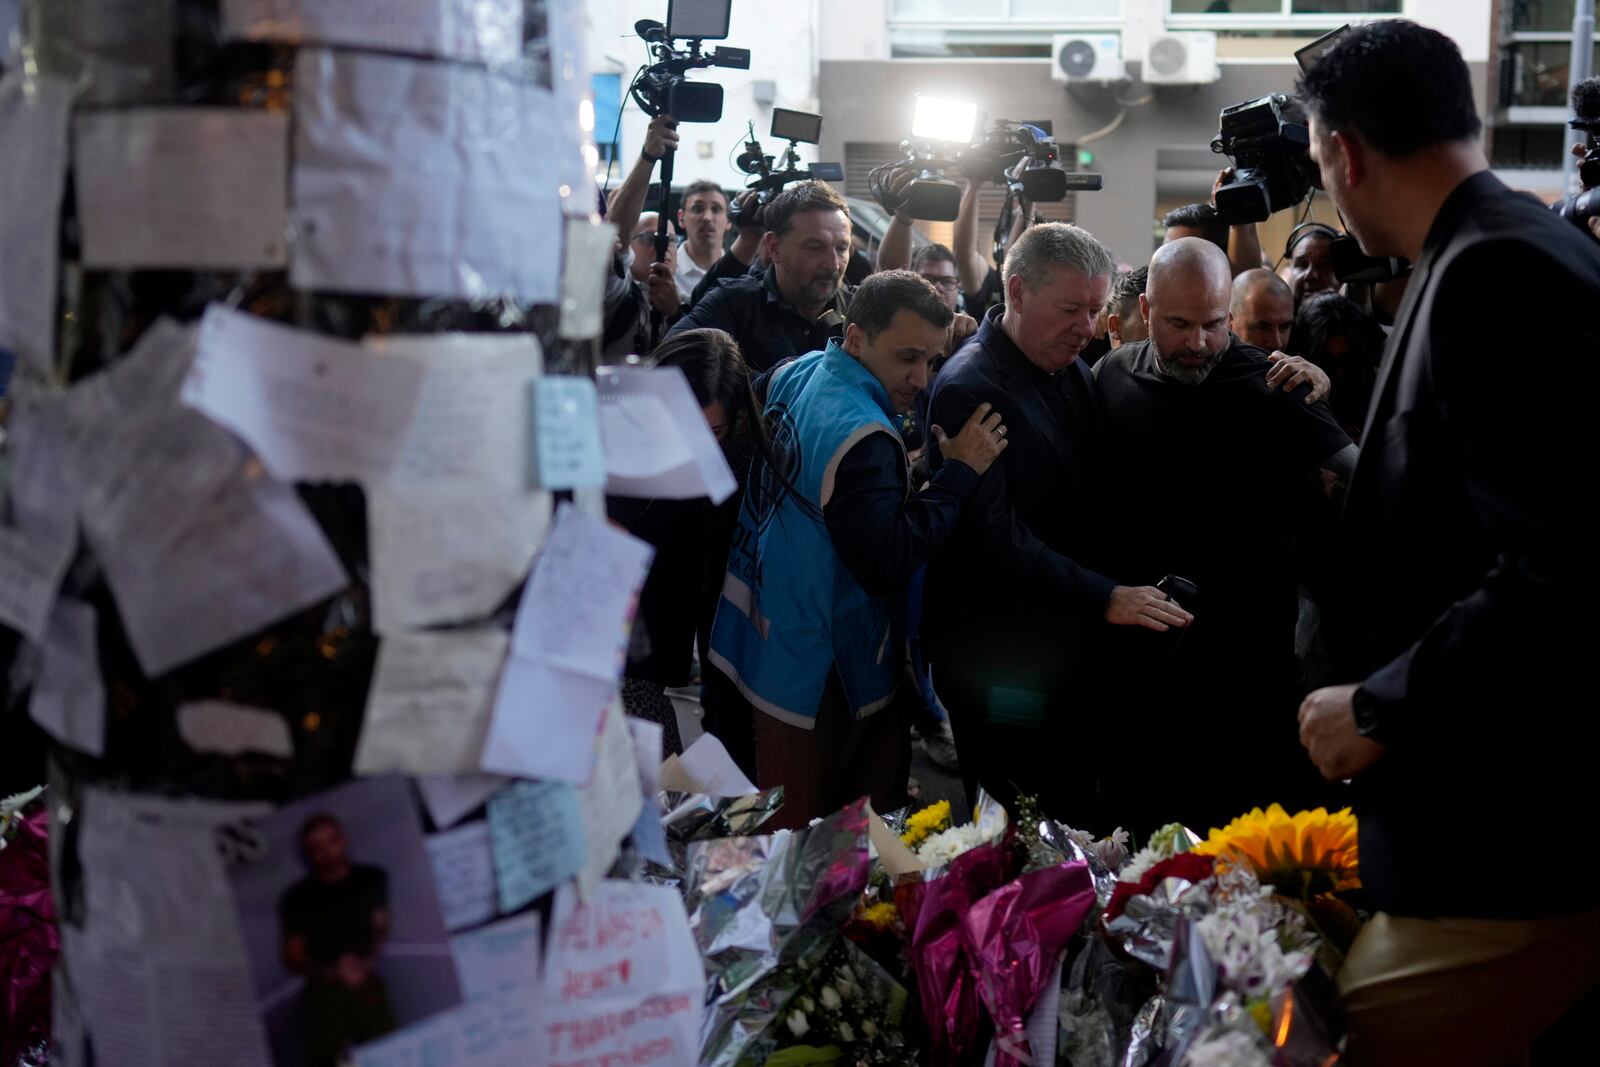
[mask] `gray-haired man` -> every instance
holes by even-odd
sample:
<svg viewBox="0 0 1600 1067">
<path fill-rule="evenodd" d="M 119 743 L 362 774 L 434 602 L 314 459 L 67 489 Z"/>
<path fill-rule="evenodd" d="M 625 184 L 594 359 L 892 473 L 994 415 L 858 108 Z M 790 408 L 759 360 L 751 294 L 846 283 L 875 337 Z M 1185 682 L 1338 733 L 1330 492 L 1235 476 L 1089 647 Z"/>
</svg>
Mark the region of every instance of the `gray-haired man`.
<svg viewBox="0 0 1600 1067">
<path fill-rule="evenodd" d="M 1152 587 L 1122 587 L 1092 568 L 1099 555 L 1095 456 L 1103 430 L 1103 413 L 1093 377 L 1077 357 L 1093 336 L 1095 319 L 1107 299 L 1114 262 L 1110 254 L 1090 233 L 1069 224 L 1051 223 L 1029 228 L 1011 247 L 1003 268 L 1004 306 L 991 309 L 974 338 L 945 364 L 933 391 L 930 420 L 942 426 L 961 425 L 981 404 L 990 403 L 1008 427 L 1009 449 L 986 475 L 962 518 L 955 538 L 929 567 L 924 624 L 935 689 L 949 710 L 966 777 L 1005 801 L 1023 793 L 1039 797 L 1045 808 L 1090 825 L 1094 791 L 1087 729 L 1102 712 L 1095 697 L 1104 623 L 1163 631 L 1187 625 L 1192 617 Z"/>
</svg>

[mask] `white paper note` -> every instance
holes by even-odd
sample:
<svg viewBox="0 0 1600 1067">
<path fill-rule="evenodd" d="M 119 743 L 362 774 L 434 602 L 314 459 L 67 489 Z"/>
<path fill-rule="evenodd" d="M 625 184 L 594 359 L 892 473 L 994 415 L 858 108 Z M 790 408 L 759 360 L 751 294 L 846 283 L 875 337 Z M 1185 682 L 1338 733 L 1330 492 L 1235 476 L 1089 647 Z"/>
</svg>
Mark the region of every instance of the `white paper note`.
<svg viewBox="0 0 1600 1067">
<path fill-rule="evenodd" d="M 512 75 L 473 67 L 309 48 L 299 51 L 295 77 L 296 144 L 292 183 L 299 237 L 291 258 L 291 282 L 298 288 L 468 299 L 506 295 L 528 303 L 554 303 L 558 299 L 559 243 L 550 238 L 561 231 L 563 182 L 580 150 L 552 91 Z"/>
<path fill-rule="evenodd" d="M 433 868 L 441 912 L 447 929 L 454 931 L 486 922 L 496 915 L 496 891 L 488 823 L 475 821 L 426 838 L 425 842 Z M 471 997 L 464 987 L 463 995 Z"/>
<path fill-rule="evenodd" d="M 378 356 L 358 346 L 212 304 L 202 320 L 195 360 L 183 387 L 183 400 L 244 438 L 277 477 L 293 480 L 352 480 L 373 484 L 385 480 L 403 445 L 416 405 L 425 368 L 413 360 Z"/>
<path fill-rule="evenodd" d="M 587 896 L 606 874 L 618 857 L 621 843 L 633 829 L 643 807 L 633 741 L 625 723 L 620 701 L 616 701 L 606 712 L 598 740 L 594 771 L 591 781 L 580 790 L 579 799 L 582 811 L 585 851 L 577 882 L 580 892 Z"/>
<path fill-rule="evenodd" d="M 559 890 L 552 916 L 552 928 L 544 979 L 541 1024 L 549 1063 L 599 1064 L 617 1062 L 655 1067 L 679 1067 L 697 1062 L 705 976 L 680 897 L 669 887 L 604 880 L 586 902 L 579 902 L 570 887 Z"/>
<path fill-rule="evenodd" d="M 354 1067 L 526 1067 L 547 1062 L 539 1057 L 537 1011 L 531 1010 L 524 995 L 503 994 L 465 1003 L 353 1051 Z"/>
<path fill-rule="evenodd" d="M 215 804 L 87 790 L 80 807 L 78 854 L 83 866 L 84 927 L 63 922 L 63 958 L 99 1063 L 223 1063 L 262 1067 L 270 1063 L 265 1034 L 257 1010 L 236 915 L 213 837 L 214 828 L 266 810 L 264 805 Z"/>
<path fill-rule="evenodd" d="M 341 591 L 348 584 L 342 565 L 294 489 L 270 478 L 258 466 L 216 498 L 215 505 L 156 561 L 102 549 L 102 562 L 128 636 L 142 668 L 149 678 L 250 634 Z"/>
<path fill-rule="evenodd" d="M 451 945 L 463 996 L 468 1000 L 482 999 L 500 993 L 534 989 L 540 981 L 541 920 L 536 910 L 452 937 Z"/>
<path fill-rule="evenodd" d="M 729 797 L 753 794 L 759 792 L 741 770 L 716 736 L 708 733 L 700 737 L 677 757 L 669 757 L 661 768 L 660 781 L 663 788 L 681 792 L 701 793 L 716 797 Z"/>
<path fill-rule="evenodd" d="M 476 771 L 485 739 L 497 681 L 510 636 L 497 628 L 459 631 L 390 634 L 381 640 L 354 765 L 356 775 L 375 775 L 397 770 L 412 774 L 443 775 Z"/>
<path fill-rule="evenodd" d="M 522 44 L 523 0 L 334 0 L 224 0 L 222 7 L 224 36 L 232 38 L 350 46 L 436 56 L 451 59 L 495 63 L 511 62 L 519 56 Z"/>
<path fill-rule="evenodd" d="M 530 334 L 452 334 L 444 335 L 387 335 L 365 339 L 364 346 L 375 352 L 407 358 L 424 364 L 425 374 L 411 424 L 389 480 L 393 486 L 469 481 L 488 489 L 522 489 L 528 484 L 524 461 L 529 432 L 529 411 L 522 399 L 542 371 L 542 354 L 537 338 Z"/>
<path fill-rule="evenodd" d="M 464 775 L 420 776 L 415 781 L 424 803 L 435 826 L 441 829 L 447 829 L 484 804 L 490 797 L 507 783 L 508 779 L 495 775 L 473 773 Z"/>
<path fill-rule="evenodd" d="M 531 395 L 534 422 L 529 469 L 534 484 L 552 490 L 602 486 L 607 481 L 595 383 L 586 377 L 566 376 L 548 376 L 537 382 Z"/>
<path fill-rule="evenodd" d="M 562 504 L 522 597 L 512 635 L 515 653 L 560 669 L 608 681 L 617 677 L 624 659 L 633 605 L 655 552 L 650 545 L 566 504 Z"/>
<path fill-rule="evenodd" d="M 247 753 L 254 753 L 285 759 L 293 758 L 293 744 L 288 722 L 282 713 L 218 700 L 205 700 L 181 704 L 176 715 L 180 735 L 188 746 L 197 752 L 235 756 Z"/>
<path fill-rule="evenodd" d="M 26 146 L 26 151 L 7 148 L 5 165 L 0 168 L 0 348 L 12 351 L 21 363 L 47 374 L 54 366 L 54 352 L 59 216 L 68 158 L 68 119 L 72 96 L 72 83 L 59 77 L 11 78 L 0 81 L 0 146 Z M 0 60 L 4 56 L 5 44 L 0 39 Z"/>
<path fill-rule="evenodd" d="M 231 108 L 162 108 L 89 112 L 79 115 L 75 127 L 74 172 L 85 266 L 96 268 L 198 268 L 245 270 L 281 267 L 286 263 L 289 116 L 285 112 Z"/>
<path fill-rule="evenodd" d="M 549 493 L 499 489 L 481 484 L 466 483 L 452 486 L 435 485 L 372 489 L 367 492 L 370 577 L 376 631 L 385 635 L 398 630 L 480 619 L 495 610 L 527 575 L 530 563 L 543 540 L 552 515 Z"/>
<path fill-rule="evenodd" d="M 37 644 L 45 631 L 61 580 L 74 548 L 72 541 L 43 543 L 17 529 L 0 525 L 0 625 L 9 626 Z"/>
<path fill-rule="evenodd" d="M 736 490 L 737 482 L 680 368 L 602 367 L 596 377 L 606 449 L 607 492 L 623 496 L 682 499 L 707 496 L 718 505 Z"/>
<path fill-rule="evenodd" d="M 540 662 L 512 655 L 505 663 L 496 697 L 495 707 L 481 762 L 482 769 L 509 775 L 551 779 L 574 784 L 586 783 L 592 775 L 596 751 L 594 743 L 604 711 L 616 693 L 616 683 L 555 669 Z"/>
<path fill-rule="evenodd" d="M 29 712 L 33 720 L 60 742 L 98 757 L 103 756 L 106 725 L 106 702 L 100 676 L 96 616 L 93 606 L 80 600 L 63 598 L 56 602 L 43 643 L 40 671 L 29 700 Z"/>
<path fill-rule="evenodd" d="M 585 218 L 570 218 L 566 221 L 559 327 L 559 336 L 564 339 L 583 340 L 601 336 L 603 329 L 603 294 L 617 235 L 616 227 L 609 223 L 597 223 Z"/>
<path fill-rule="evenodd" d="M 657 797 L 661 789 L 659 772 L 663 748 L 663 729 L 659 724 L 641 719 L 627 718 L 627 726 L 634 743 L 635 757 L 642 794 L 640 812 L 632 832 L 633 844 L 644 857 L 660 864 L 670 866 L 672 859 L 667 849 L 665 834 L 660 821 L 662 811 Z"/>
</svg>

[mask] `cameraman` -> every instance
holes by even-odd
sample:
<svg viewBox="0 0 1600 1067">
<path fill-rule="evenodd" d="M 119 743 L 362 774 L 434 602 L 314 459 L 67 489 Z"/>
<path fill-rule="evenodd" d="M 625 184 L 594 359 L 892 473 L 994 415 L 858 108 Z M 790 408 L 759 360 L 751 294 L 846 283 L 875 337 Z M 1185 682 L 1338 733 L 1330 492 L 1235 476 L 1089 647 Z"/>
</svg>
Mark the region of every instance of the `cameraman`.
<svg viewBox="0 0 1600 1067">
<path fill-rule="evenodd" d="M 1227 167 L 1220 170 L 1213 184 L 1210 203 L 1184 205 L 1168 213 L 1163 220 L 1165 230 L 1163 243 L 1169 243 L 1184 237 L 1195 236 L 1207 239 L 1227 253 L 1234 276 L 1262 265 L 1263 259 L 1258 230 L 1255 223 L 1228 225 L 1219 220 L 1215 206 L 1216 192 L 1235 178 L 1237 168 Z"/>
<path fill-rule="evenodd" d="M 715 328 L 733 335 L 752 370 L 759 374 L 792 357 L 823 349 L 829 340 L 842 336 L 848 301 L 854 290 L 843 287 L 844 272 L 852 249 L 849 207 L 840 195 L 824 182 L 805 180 L 775 195 L 762 212 L 766 228 L 759 248 L 768 268 L 759 276 L 733 277 L 706 291 L 672 329 Z M 746 228 L 741 217 L 740 233 L 730 257 L 748 245 Z"/>
<path fill-rule="evenodd" d="M 1461 869 L 1462 841 L 1446 829 L 1453 813 L 1469 812 L 1474 842 L 1512 842 L 1521 856 L 1554 856 L 1590 836 L 1594 752 L 1600 748 L 1600 724 L 1586 700 L 1597 628 L 1581 585 L 1593 559 L 1585 513 L 1591 411 L 1583 389 L 1550 388 L 1550 377 L 1506 366 L 1505 350 L 1485 335 L 1508 281 L 1568 314 L 1547 317 L 1536 347 L 1549 358 L 1583 361 L 1600 349 L 1600 247 L 1536 201 L 1508 189 L 1488 168 L 1468 65 L 1450 38 L 1409 21 L 1391 18 L 1355 27 L 1336 40 L 1300 80 L 1322 184 L 1367 256 L 1404 256 L 1416 265 L 1377 379 L 1343 519 L 1340 599 L 1325 605 L 1335 675 L 1348 683 L 1311 692 L 1299 709 L 1300 738 L 1325 778 L 1350 779 L 1359 815 L 1360 882 L 1376 914 L 1357 937 L 1338 976 L 1352 1064 L 1500 1064 L 1518 1061 L 1541 1033 L 1600 981 L 1600 884 L 1587 877 L 1545 877 L 1518 885 Z M 1582 1047 L 1558 1052 L 1549 1063 L 1593 1062 L 1587 1034 Z"/>
<path fill-rule="evenodd" d="M 645 354 L 662 338 L 650 336 L 653 309 L 663 315 L 663 329 L 681 309 L 682 297 L 675 280 L 676 244 L 670 237 L 664 260 L 654 259 L 654 241 L 659 218 L 656 212 L 642 213 L 655 163 L 679 144 L 676 119 L 664 114 L 651 119 L 639 158 L 608 201 L 606 219 L 617 227 L 619 242 L 610 270 L 605 294 L 602 356 Z"/>
<path fill-rule="evenodd" d="M 978 230 L 979 196 L 984 181 L 968 178 L 953 227 L 952 240 L 954 258 L 958 271 L 963 311 L 980 320 L 988 309 L 1001 300 L 1000 276 L 980 247 L 981 237 Z M 906 269 L 911 263 L 913 218 L 901 211 L 895 213 L 879 248 L 876 265 L 878 270 Z M 1032 204 L 1025 200 L 1020 200 L 1007 243 L 1008 248 L 1035 219 Z M 890 189 L 898 195 L 917 175 L 916 171 L 908 169 L 891 180 Z"/>
<path fill-rule="evenodd" d="M 1571 154 L 1579 160 L 1580 190 L 1585 192 L 1600 187 L 1600 183 L 1584 180 L 1584 171 L 1581 165 L 1593 151 L 1600 155 L 1600 142 L 1596 139 L 1600 131 L 1600 75 L 1583 80 L 1572 89 L 1570 101 L 1576 118 L 1572 124 L 1574 129 L 1586 130 L 1585 140 L 1572 144 Z M 1595 214 L 1586 219 L 1586 225 L 1591 234 L 1600 240 L 1600 214 Z"/>
</svg>

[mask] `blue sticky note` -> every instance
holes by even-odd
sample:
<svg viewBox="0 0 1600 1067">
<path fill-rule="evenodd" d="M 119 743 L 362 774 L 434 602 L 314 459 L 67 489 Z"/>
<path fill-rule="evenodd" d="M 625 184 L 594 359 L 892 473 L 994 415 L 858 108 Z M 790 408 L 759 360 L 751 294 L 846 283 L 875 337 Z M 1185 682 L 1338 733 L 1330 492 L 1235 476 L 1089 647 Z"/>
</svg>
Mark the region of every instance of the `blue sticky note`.
<svg viewBox="0 0 1600 1067">
<path fill-rule="evenodd" d="M 583 865 L 585 853 L 581 808 L 577 789 L 567 783 L 545 780 L 514 782 L 491 797 L 486 808 L 501 912 L 515 911 L 577 874 Z"/>
<path fill-rule="evenodd" d="M 644 805 L 632 833 L 633 843 L 643 857 L 663 866 L 672 867 L 672 858 L 668 850 L 665 833 L 660 821 L 661 815 L 658 807 L 652 798 L 646 796 Z"/>
<path fill-rule="evenodd" d="M 532 415 L 529 466 L 531 488 L 547 490 L 561 490 L 603 486 L 607 480 L 599 420 L 598 398 L 595 384 L 590 378 L 579 376 L 544 376 L 531 384 Z"/>
</svg>

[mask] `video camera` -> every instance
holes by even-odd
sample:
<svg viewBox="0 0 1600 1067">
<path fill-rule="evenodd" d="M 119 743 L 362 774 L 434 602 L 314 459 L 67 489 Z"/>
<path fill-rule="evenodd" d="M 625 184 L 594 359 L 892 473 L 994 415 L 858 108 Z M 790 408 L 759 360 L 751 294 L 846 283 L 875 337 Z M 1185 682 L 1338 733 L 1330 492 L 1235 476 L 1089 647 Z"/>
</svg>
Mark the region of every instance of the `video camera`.
<svg viewBox="0 0 1600 1067">
<path fill-rule="evenodd" d="M 735 161 L 742 173 L 752 176 L 746 188 L 756 191 L 753 208 L 741 207 L 742 198 L 738 198 L 729 206 L 729 219 L 735 226 L 739 225 L 747 210 L 753 214 L 787 185 L 806 180 L 840 182 L 844 180 L 843 165 L 836 162 L 820 162 L 801 168 L 797 148 L 798 143 L 819 144 L 822 117 L 818 115 L 775 107 L 769 136 L 789 142 L 780 163 L 775 163 L 775 157 L 764 153 L 751 124 L 745 150 Z"/>
<path fill-rule="evenodd" d="M 645 113 L 653 117 L 665 113 L 682 122 L 716 122 L 722 117 L 723 87 L 715 82 L 690 82 L 685 75 L 690 69 L 716 66 L 737 69 L 750 69 L 750 50 L 724 46 L 702 55 L 701 48 L 703 40 L 727 38 L 732 0 L 669 0 L 666 26 L 653 20 L 640 20 L 634 25 L 656 62 L 640 69 L 630 87 L 630 94 Z M 689 40 L 687 49 L 674 49 L 674 40 Z"/>
<path fill-rule="evenodd" d="M 1212 151 L 1229 156 L 1235 164 L 1235 179 L 1217 190 L 1214 203 L 1221 222 L 1232 225 L 1264 221 L 1276 212 L 1300 202 L 1321 182 L 1315 166 L 1309 157 L 1309 127 L 1298 119 L 1298 109 L 1285 94 L 1272 94 L 1224 108 L 1219 115 L 1219 132 L 1211 144 Z"/>
<path fill-rule="evenodd" d="M 1059 151 L 1048 122 L 1026 123 L 998 120 L 975 142 L 971 139 L 977 116 L 976 105 L 918 96 L 912 127 L 912 139 L 902 143 L 905 158 L 874 170 L 869 176 L 869 187 L 880 204 L 890 213 L 904 212 L 919 220 L 952 221 L 958 216 L 963 187 L 947 175 L 954 172 L 974 181 L 992 181 L 1007 188 L 1008 209 L 1018 198 L 1038 203 L 1062 201 L 1070 190 L 1096 191 L 1102 187 L 1101 174 L 1070 174 L 1061 166 Z M 909 169 L 916 170 L 916 176 L 897 193 L 892 183 Z"/>
</svg>

